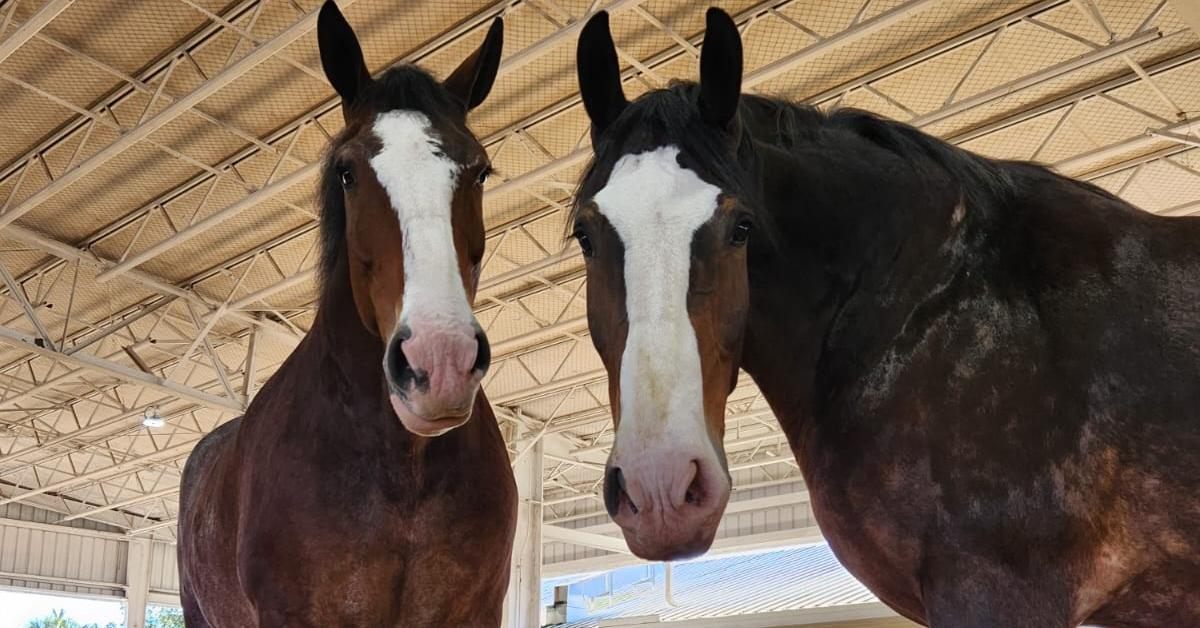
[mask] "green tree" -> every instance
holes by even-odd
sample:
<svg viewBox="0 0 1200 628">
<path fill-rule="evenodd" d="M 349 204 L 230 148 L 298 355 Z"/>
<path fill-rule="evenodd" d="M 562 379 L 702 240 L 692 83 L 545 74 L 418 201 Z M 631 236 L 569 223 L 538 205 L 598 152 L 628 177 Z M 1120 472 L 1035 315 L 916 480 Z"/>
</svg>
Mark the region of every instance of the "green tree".
<svg viewBox="0 0 1200 628">
<path fill-rule="evenodd" d="M 27 623 L 27 628 L 84 628 L 75 620 L 65 616 L 65 610 L 60 609 L 51 612 L 51 614 L 45 617 L 31 620 Z"/>
<path fill-rule="evenodd" d="M 182 611 L 176 608 L 160 607 L 148 607 L 146 613 L 146 628 L 185 628 Z"/>
<path fill-rule="evenodd" d="M 45 617 L 31 620 L 27 623 L 26 628 L 100 628 L 99 624 L 81 624 L 73 618 L 66 617 L 64 608 L 59 610 L 51 611 L 51 614 Z M 108 623 L 104 628 L 121 628 L 112 623 Z M 182 621 L 177 625 L 181 628 L 183 627 Z M 166 625 L 175 628 L 173 624 Z"/>
</svg>

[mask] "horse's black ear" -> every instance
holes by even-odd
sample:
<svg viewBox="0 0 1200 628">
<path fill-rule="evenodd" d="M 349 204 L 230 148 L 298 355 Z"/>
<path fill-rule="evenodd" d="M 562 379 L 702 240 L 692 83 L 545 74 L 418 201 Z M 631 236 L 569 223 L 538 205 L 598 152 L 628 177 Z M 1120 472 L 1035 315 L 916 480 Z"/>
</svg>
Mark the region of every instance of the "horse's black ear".
<svg viewBox="0 0 1200 628">
<path fill-rule="evenodd" d="M 479 48 L 458 67 L 444 82 L 444 86 L 464 103 L 467 110 L 475 108 L 485 100 L 493 86 L 501 60 L 504 27 L 502 18 L 496 17 L 493 22 L 484 41 Z"/>
<path fill-rule="evenodd" d="M 351 105 L 370 81 L 371 77 L 365 63 L 361 47 L 353 30 L 333 0 L 326 0 L 320 10 L 318 18 L 318 41 L 322 66 L 328 80 L 343 100 L 344 104 Z"/>
<path fill-rule="evenodd" d="M 620 70 L 615 47 L 610 31 L 608 12 L 601 11 L 591 18 L 583 28 L 577 46 L 577 70 L 582 100 L 592 124 L 592 135 L 593 143 L 614 120 L 618 117 L 628 104 L 622 89 Z"/>
<path fill-rule="evenodd" d="M 709 8 L 706 14 L 706 30 L 700 59 L 700 92 L 698 104 L 703 118 L 708 123 L 724 127 L 728 126 L 736 116 L 741 90 L 743 67 L 743 52 L 741 39 L 736 24 L 726 12 L 716 8 Z"/>
</svg>

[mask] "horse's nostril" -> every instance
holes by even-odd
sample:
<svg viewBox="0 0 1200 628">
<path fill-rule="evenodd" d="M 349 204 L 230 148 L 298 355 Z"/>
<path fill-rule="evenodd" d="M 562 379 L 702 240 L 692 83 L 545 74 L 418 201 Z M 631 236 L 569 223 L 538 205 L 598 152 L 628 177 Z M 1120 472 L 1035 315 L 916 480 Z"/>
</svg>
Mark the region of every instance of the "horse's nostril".
<svg viewBox="0 0 1200 628">
<path fill-rule="evenodd" d="M 413 372 L 401 345 L 412 336 L 408 327 L 402 326 L 393 336 L 385 353 L 385 367 L 388 380 L 391 385 L 402 390 L 412 378 Z"/>
<path fill-rule="evenodd" d="M 481 374 L 486 374 L 489 367 L 491 358 L 490 347 L 486 334 L 482 331 L 476 332 L 476 340 L 478 345 L 476 358 L 473 367 L 473 371 L 477 371 Z"/>
<path fill-rule="evenodd" d="M 616 517 L 619 511 L 622 498 L 627 495 L 626 491 L 625 482 L 621 469 L 618 467 L 610 467 L 607 471 L 604 486 L 604 500 L 606 508 L 611 517 Z M 636 506 L 633 505 L 632 500 L 628 500 L 630 507 L 632 513 L 637 514 Z"/>
<path fill-rule="evenodd" d="M 692 461 L 693 476 L 685 492 L 685 503 L 693 505 L 699 505 L 705 497 L 705 489 L 703 481 L 703 475 L 701 471 L 701 463 L 697 460 Z"/>
</svg>

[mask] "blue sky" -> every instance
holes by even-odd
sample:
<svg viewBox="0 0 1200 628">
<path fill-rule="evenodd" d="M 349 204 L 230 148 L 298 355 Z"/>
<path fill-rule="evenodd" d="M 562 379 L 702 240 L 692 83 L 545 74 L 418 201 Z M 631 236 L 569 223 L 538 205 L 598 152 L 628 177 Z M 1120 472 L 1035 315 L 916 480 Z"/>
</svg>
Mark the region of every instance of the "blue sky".
<svg viewBox="0 0 1200 628">
<path fill-rule="evenodd" d="M 96 623 L 102 626 L 110 622 L 120 625 L 125 623 L 124 604 L 120 601 L 91 599 L 32 593 L 16 592 L 8 590 L 0 590 L 0 628 L 24 628 L 29 620 L 49 615 L 52 610 L 65 609 L 66 616 L 83 623 Z"/>
</svg>

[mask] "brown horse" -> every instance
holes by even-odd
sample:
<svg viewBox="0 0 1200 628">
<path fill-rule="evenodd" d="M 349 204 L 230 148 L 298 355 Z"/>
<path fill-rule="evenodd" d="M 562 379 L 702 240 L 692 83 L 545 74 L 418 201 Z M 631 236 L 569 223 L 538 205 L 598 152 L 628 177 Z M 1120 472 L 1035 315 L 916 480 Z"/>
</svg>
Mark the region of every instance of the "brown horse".
<svg viewBox="0 0 1200 628">
<path fill-rule="evenodd" d="M 317 315 L 309 334 L 259 393 L 243 417 L 220 427 L 201 441 L 187 463 L 182 483 L 178 550 L 184 611 L 188 626 L 499 626 L 516 518 L 516 493 L 502 436 L 478 383 L 489 364 L 488 344 L 470 309 L 484 247 L 481 186 L 489 171 L 488 155 L 466 126 L 466 113 L 486 98 L 499 65 L 503 27 L 497 18 L 481 47 L 441 84 L 416 67 L 397 67 L 372 80 L 354 34 L 332 1 L 324 4 L 318 22 L 319 45 L 325 73 L 342 98 L 346 129 L 331 142 L 321 191 L 322 287 Z"/>
<path fill-rule="evenodd" d="M 722 451 L 722 407 L 740 365 L 753 377 L 781 423 L 805 477 L 820 526 L 839 559 L 881 599 L 906 617 L 937 627 L 1200 626 L 1200 221 L 1152 216 L 1091 185 L 1068 179 L 1035 164 L 987 160 L 895 122 L 857 111 L 823 112 L 779 100 L 740 96 L 742 54 L 739 34 L 727 14 L 710 9 L 698 84 L 678 84 L 626 102 L 606 17 L 594 17 L 581 34 L 577 65 L 597 156 L 581 181 L 573 229 L 587 260 L 589 325 L 608 370 L 617 432 L 605 486 L 606 504 L 637 555 L 666 559 L 706 550 L 729 492 Z"/>
</svg>

